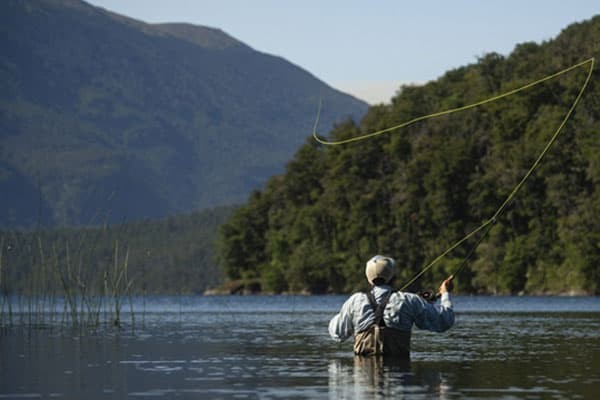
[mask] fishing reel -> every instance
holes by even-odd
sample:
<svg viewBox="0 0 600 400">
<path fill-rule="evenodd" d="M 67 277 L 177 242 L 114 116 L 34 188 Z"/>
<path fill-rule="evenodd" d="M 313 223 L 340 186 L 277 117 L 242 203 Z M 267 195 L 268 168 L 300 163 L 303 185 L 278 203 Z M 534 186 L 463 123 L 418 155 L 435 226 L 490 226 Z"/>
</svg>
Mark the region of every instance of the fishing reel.
<svg viewBox="0 0 600 400">
<path fill-rule="evenodd" d="M 426 291 L 421 291 L 419 294 L 423 299 L 430 303 L 435 303 L 441 296 L 439 292 L 436 292 L 432 290 L 424 290 Z"/>
</svg>

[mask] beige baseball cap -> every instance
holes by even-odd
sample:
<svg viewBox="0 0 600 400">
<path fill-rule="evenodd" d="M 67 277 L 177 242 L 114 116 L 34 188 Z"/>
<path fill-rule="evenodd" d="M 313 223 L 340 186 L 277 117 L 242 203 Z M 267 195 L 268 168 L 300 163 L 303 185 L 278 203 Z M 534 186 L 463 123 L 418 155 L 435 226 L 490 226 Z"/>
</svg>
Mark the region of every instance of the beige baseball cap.
<svg viewBox="0 0 600 400">
<path fill-rule="evenodd" d="M 372 284 L 375 279 L 380 278 L 384 279 L 386 283 L 390 281 L 395 275 L 395 260 L 392 258 L 380 255 L 376 255 L 368 261 L 367 260 L 365 272 L 368 281 Z"/>
</svg>

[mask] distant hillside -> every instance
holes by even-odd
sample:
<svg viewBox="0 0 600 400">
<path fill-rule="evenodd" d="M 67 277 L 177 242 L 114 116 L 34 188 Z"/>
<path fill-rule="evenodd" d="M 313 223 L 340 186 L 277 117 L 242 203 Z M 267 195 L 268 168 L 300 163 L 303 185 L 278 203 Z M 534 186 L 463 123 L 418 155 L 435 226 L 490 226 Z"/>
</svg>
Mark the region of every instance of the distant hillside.
<svg viewBox="0 0 600 400">
<path fill-rule="evenodd" d="M 252 190 L 262 186 L 269 176 L 283 172 L 283 167 L 309 134 L 320 96 L 327 107 L 324 127 L 349 118 L 359 119 L 367 109 L 366 103 L 332 89 L 304 70 L 279 57 L 260 53 L 217 29 L 183 24 L 146 24 L 73 0 L 9 0 L 0 2 L 0 190 L 0 228 L 29 227 L 40 222 L 45 225 L 73 225 L 156 217 L 208 207 L 244 202 Z"/>
<path fill-rule="evenodd" d="M 216 263 L 214 242 L 217 228 L 233 212 L 233 207 L 218 207 L 197 212 L 158 219 L 95 227 L 44 229 L 25 232 L 21 231 L 0 231 L 0 297 L 9 294 L 35 294 L 40 295 L 65 291 L 65 282 L 60 278 L 67 278 L 77 291 L 88 290 L 96 294 L 103 293 L 106 275 L 114 271 L 115 263 L 128 266 L 125 278 L 133 281 L 131 289 L 134 293 L 201 293 L 208 288 L 222 283 L 222 272 Z"/>
<path fill-rule="evenodd" d="M 267 291 L 349 292 L 365 286 L 364 261 L 376 254 L 389 254 L 398 260 L 397 285 L 401 286 L 454 243 L 490 218 L 532 165 L 569 110 L 588 74 L 588 64 L 516 95 L 463 112 L 421 122 L 407 128 L 347 145 L 326 147 L 312 141 L 305 144 L 288 165 L 285 175 L 274 177 L 221 227 L 219 252 L 222 268 L 231 281 L 243 281 Z M 586 92 L 549 153 L 505 210 L 455 281 L 459 293 L 575 293 L 600 294 L 600 77 L 597 65 L 600 60 L 600 15 L 569 27 L 553 40 L 540 44 L 523 42 L 508 56 L 489 53 L 473 64 L 449 71 L 437 80 L 422 86 L 403 87 L 388 105 L 373 106 L 359 124 L 345 123 L 326 135 L 339 141 L 380 130 L 418 117 L 471 104 L 511 90 L 594 57 L 597 61 Z M 427 271 L 409 290 L 437 287 L 443 279 L 456 271 L 475 242 L 476 236 Z"/>
</svg>

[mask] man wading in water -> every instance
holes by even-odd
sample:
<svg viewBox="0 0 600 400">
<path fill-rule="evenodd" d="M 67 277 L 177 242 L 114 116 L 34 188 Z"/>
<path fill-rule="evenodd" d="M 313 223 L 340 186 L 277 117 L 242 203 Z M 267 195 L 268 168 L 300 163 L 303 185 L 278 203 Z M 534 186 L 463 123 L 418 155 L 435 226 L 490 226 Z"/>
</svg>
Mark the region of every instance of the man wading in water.
<svg viewBox="0 0 600 400">
<path fill-rule="evenodd" d="M 441 296 L 440 305 L 431 304 L 417 294 L 394 291 L 390 285 L 395 275 L 395 261 L 391 258 L 378 255 L 366 262 L 366 278 L 373 287 L 368 293 L 355 293 L 343 305 L 339 314 L 333 317 L 329 324 L 329 333 L 334 340 L 341 342 L 354 335 L 354 354 L 366 356 L 378 355 L 409 358 L 411 331 L 413 324 L 422 329 L 437 332 L 447 331 L 455 323 L 450 294 L 452 287 L 451 277 L 443 281 L 439 289 Z"/>
</svg>

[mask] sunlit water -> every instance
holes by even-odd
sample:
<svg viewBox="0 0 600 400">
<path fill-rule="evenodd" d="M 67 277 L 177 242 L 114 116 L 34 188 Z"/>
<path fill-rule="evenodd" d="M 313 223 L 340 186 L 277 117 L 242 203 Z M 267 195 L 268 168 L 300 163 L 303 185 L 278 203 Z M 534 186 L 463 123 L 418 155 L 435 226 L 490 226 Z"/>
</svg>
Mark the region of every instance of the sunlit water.
<svg viewBox="0 0 600 400">
<path fill-rule="evenodd" d="M 368 399 L 374 398 L 439 399 L 491 398 L 514 399 L 600 399 L 600 299 L 591 297 L 455 297 L 454 302 L 457 316 L 455 325 L 448 333 L 436 334 L 413 330 L 411 363 L 384 363 L 376 359 L 354 358 L 350 343 L 336 344 L 327 335 L 327 322 L 340 308 L 346 296 L 249 296 L 245 297 L 160 297 L 135 300 L 135 327 L 129 315 L 123 315 L 123 328 L 119 331 L 104 326 L 95 332 L 70 331 L 59 325 L 32 329 L 17 322 L 0 332 L 0 398 L 111 399 L 115 398 L 250 399 L 291 398 Z"/>
</svg>

